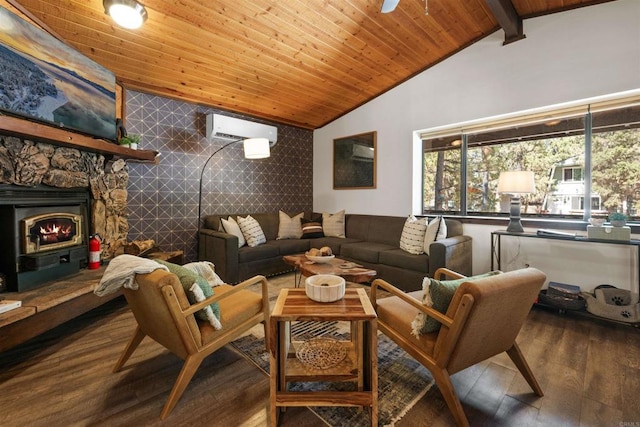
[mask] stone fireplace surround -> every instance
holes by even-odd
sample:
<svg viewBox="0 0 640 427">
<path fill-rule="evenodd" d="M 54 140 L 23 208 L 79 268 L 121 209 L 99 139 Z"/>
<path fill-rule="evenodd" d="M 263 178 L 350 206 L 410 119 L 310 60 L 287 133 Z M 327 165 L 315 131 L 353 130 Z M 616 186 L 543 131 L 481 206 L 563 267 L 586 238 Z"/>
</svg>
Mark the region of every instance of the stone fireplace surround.
<svg viewBox="0 0 640 427">
<path fill-rule="evenodd" d="M 128 166 L 124 159 L 107 160 L 103 154 L 32 140 L 38 138 L 35 133 L 33 138 L 12 136 L 0 132 L 0 187 L 12 191 L 0 191 L 0 198 L 21 189 L 48 187 L 60 189 L 84 189 L 90 199 L 89 234 L 98 233 L 103 237 L 102 259 L 111 257 L 126 241 L 128 224 L 125 210 L 127 203 Z M 120 292 L 101 297 L 94 295 L 93 290 L 98 283 L 104 271 L 103 267 L 96 270 L 82 270 L 80 274 L 54 281 L 24 292 L 8 292 L 7 297 L 22 300 L 22 306 L 0 315 L 0 352 L 7 350 L 75 317 L 120 296 Z M 68 140 L 78 140 L 77 136 L 66 133 L 64 137 L 53 138 L 63 144 Z M 108 148 L 106 152 L 120 154 L 117 145 L 115 150 Z M 146 161 L 146 155 L 135 156 Z"/>
<path fill-rule="evenodd" d="M 126 162 L 122 159 L 107 161 L 103 155 L 67 147 L 63 147 L 19 137 L 0 134 L 0 184 L 8 184 L 16 188 L 44 186 L 59 188 L 85 188 L 91 193 L 91 209 L 88 228 L 90 234 L 99 234 L 102 239 L 102 259 L 112 258 L 117 250 L 125 244 L 129 227 L 126 215 L 127 198 L 128 168 Z"/>
</svg>

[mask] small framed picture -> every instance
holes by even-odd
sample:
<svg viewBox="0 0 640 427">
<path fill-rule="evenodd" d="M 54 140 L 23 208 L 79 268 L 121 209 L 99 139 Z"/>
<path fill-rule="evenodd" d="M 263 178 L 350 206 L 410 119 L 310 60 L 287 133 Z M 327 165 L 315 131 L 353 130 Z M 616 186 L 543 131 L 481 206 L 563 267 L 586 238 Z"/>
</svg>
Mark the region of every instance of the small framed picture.
<svg viewBox="0 0 640 427">
<path fill-rule="evenodd" d="M 366 133 L 334 139 L 333 155 L 334 153 L 333 174 L 334 189 L 376 189 L 376 131 Z"/>
</svg>

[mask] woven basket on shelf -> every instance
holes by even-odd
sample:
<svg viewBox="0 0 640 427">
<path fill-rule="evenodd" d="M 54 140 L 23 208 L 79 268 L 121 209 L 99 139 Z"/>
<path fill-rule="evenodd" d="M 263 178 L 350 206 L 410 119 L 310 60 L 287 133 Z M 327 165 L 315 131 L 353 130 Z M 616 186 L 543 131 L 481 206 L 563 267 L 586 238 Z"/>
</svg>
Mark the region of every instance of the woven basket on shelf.
<svg viewBox="0 0 640 427">
<path fill-rule="evenodd" d="M 329 369 L 339 364 L 346 356 L 346 348 L 338 341 L 331 338 L 318 337 L 306 341 L 300 345 L 296 352 L 296 356 L 300 361 L 309 366 L 316 369 Z"/>
</svg>

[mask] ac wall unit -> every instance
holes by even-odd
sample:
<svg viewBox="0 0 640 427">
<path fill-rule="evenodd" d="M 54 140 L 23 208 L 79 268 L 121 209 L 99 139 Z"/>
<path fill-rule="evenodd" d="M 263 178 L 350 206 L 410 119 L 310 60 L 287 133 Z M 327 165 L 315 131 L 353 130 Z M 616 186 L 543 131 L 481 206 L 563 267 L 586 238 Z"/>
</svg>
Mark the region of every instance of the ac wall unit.
<svg viewBox="0 0 640 427">
<path fill-rule="evenodd" d="M 267 138 L 272 148 L 277 142 L 277 127 L 217 114 L 208 114 L 206 117 L 206 134 L 208 138 L 216 138 L 228 140 L 232 140 L 252 138 Z"/>
<path fill-rule="evenodd" d="M 354 144 L 353 147 L 352 155 L 351 159 L 354 161 L 373 162 L 374 160 L 374 148 L 372 147 L 359 144 Z"/>
</svg>

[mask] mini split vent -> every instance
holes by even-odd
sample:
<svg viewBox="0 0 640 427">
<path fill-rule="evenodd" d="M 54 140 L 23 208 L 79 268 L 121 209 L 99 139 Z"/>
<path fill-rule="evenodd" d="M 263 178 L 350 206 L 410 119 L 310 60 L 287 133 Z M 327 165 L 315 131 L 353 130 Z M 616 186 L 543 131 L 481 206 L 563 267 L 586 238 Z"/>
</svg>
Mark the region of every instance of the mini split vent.
<svg viewBox="0 0 640 427">
<path fill-rule="evenodd" d="M 277 143 L 277 127 L 263 124 L 217 114 L 208 114 L 206 117 L 206 134 L 207 138 L 217 138 L 227 140 L 232 140 L 254 138 L 268 138 L 271 148 Z"/>
</svg>

